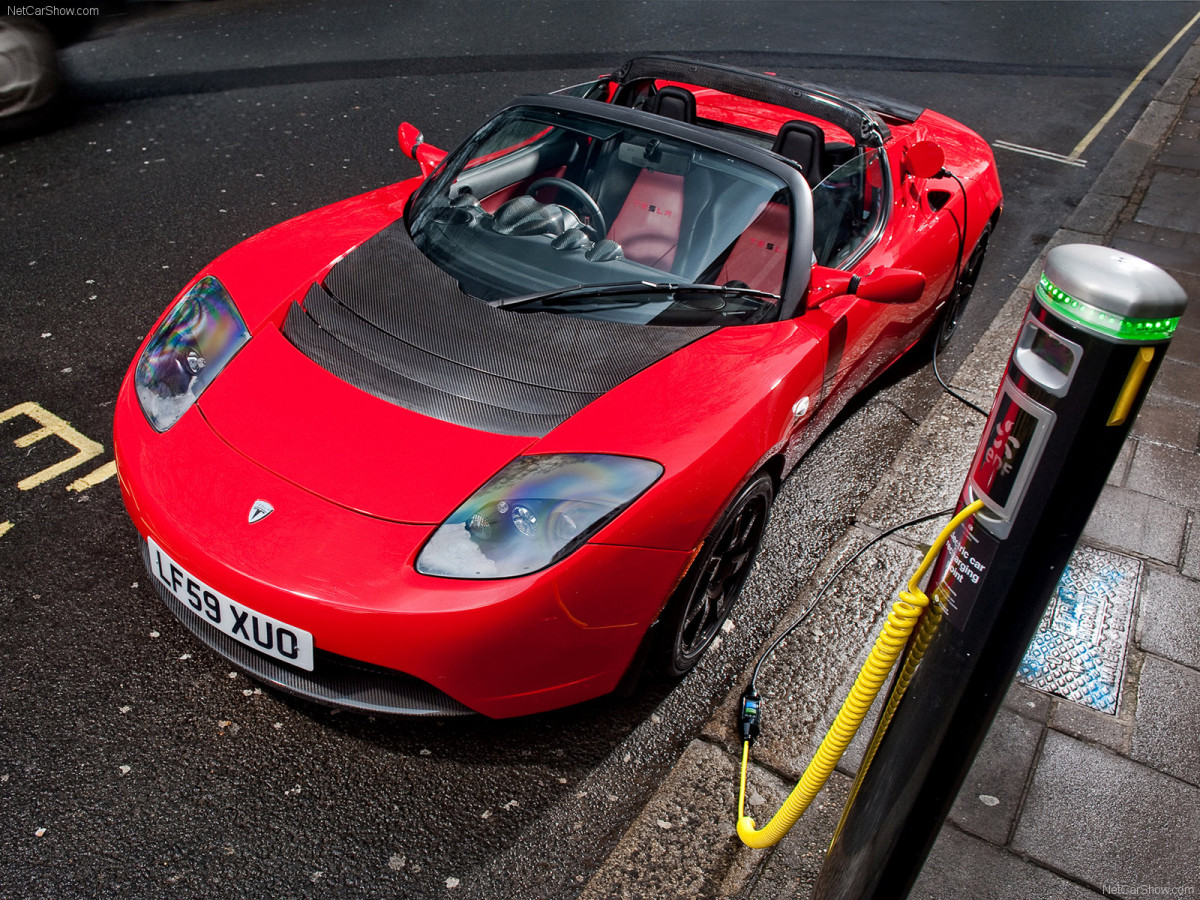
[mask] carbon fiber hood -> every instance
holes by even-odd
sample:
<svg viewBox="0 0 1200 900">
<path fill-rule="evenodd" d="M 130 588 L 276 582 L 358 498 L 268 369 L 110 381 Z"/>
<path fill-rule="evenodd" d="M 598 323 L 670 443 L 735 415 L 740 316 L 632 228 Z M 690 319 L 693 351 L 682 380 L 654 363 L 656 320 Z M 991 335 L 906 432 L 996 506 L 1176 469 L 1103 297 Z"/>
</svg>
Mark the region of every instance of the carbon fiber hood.
<svg viewBox="0 0 1200 900">
<path fill-rule="evenodd" d="M 456 281 L 424 256 L 413 243 L 402 220 L 366 240 L 330 270 L 323 284 L 314 284 L 302 302 L 291 307 L 282 332 L 294 346 L 333 375 L 397 406 L 446 422 L 503 435 L 543 436 L 608 390 L 661 359 L 714 330 L 709 327 L 638 326 L 558 314 L 520 312 L 496 308 L 463 293 Z"/>
</svg>

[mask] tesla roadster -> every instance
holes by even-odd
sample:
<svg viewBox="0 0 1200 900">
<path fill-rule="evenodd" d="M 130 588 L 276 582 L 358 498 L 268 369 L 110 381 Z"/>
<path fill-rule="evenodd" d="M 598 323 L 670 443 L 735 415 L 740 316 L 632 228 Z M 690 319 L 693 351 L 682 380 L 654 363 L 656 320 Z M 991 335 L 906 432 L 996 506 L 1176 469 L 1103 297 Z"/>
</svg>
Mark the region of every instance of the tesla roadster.
<svg viewBox="0 0 1200 900">
<path fill-rule="evenodd" d="M 1002 203 L 992 153 L 977 134 L 938 113 L 874 97 L 854 96 L 719 65 L 657 56 L 635 59 L 591 84 L 511 101 L 451 153 L 433 148 L 407 123 L 398 135 L 421 175 L 297 217 L 233 247 L 192 279 L 149 332 L 120 388 L 114 427 L 120 482 L 151 579 L 165 605 L 204 643 L 255 679 L 335 707 L 401 714 L 516 716 L 568 705 L 609 693 L 648 665 L 677 677 L 689 671 L 719 632 L 753 563 L 778 485 L 849 399 L 923 336 L 945 341 L 972 286 Z"/>
</svg>

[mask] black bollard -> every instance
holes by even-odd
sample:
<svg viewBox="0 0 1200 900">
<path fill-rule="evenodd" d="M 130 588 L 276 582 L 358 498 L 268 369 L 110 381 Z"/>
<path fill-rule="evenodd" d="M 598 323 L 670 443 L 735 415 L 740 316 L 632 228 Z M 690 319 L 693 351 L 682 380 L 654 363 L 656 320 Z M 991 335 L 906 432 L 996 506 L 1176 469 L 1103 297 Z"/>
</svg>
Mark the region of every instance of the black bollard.
<svg viewBox="0 0 1200 900">
<path fill-rule="evenodd" d="M 939 556 L 926 591 L 933 601 L 909 643 L 900 668 L 917 666 L 906 688 L 893 685 L 812 895 L 820 900 L 905 897 L 912 886 L 1014 676 L 1160 364 L 1187 301 L 1183 289 L 1163 270 L 1134 256 L 1103 247 L 1077 244 L 1052 249 L 1029 306 L 959 500 L 959 509 L 979 498 L 986 508 L 958 528 Z"/>
</svg>

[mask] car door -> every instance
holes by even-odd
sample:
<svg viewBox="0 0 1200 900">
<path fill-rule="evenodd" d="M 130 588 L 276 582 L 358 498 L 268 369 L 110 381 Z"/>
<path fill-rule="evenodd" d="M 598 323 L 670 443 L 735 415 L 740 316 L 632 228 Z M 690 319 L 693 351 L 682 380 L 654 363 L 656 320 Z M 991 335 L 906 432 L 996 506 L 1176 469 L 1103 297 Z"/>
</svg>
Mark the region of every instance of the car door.
<svg viewBox="0 0 1200 900">
<path fill-rule="evenodd" d="M 945 198 L 935 193 L 941 186 L 932 179 L 915 179 L 897 167 L 892 171 L 881 149 L 872 148 L 831 172 L 813 191 L 815 226 L 814 253 L 820 263 L 862 276 L 881 266 L 914 269 L 926 276 L 926 288 L 918 302 L 906 303 L 872 300 L 840 291 L 816 292 L 804 317 L 808 326 L 828 335 L 828 350 L 823 397 L 839 396 L 838 409 L 917 340 L 951 285 L 959 229 Z"/>
</svg>

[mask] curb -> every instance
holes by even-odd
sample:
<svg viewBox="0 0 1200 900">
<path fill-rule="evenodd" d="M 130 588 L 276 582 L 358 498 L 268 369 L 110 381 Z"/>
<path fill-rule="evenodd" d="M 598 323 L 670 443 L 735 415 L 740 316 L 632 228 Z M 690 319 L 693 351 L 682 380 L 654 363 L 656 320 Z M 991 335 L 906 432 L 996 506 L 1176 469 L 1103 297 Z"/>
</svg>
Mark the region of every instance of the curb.
<svg viewBox="0 0 1200 900">
<path fill-rule="evenodd" d="M 749 673 L 748 667 L 618 842 L 583 886 L 579 898 L 706 897 L 746 898 L 769 887 L 761 896 L 806 896 L 819 868 L 869 729 L 864 729 L 808 813 L 778 849 L 761 854 L 739 845 L 733 826 L 740 748 L 730 723 Z M 989 406 L 1048 251 L 1063 243 L 1108 244 L 1119 225 L 1132 218 L 1148 185 L 1147 169 L 1181 115 L 1200 78 L 1200 43 L 1198 39 L 1188 50 L 1070 216 L 1043 249 L 955 374 L 955 389 L 981 405 Z M 905 443 L 882 480 L 859 508 L 856 520 L 818 567 L 804 593 L 780 620 L 794 622 L 815 590 L 848 554 L 884 529 L 911 514 L 954 505 L 983 424 L 957 401 L 944 393 Z M 771 689 L 770 722 L 786 722 L 791 736 L 772 726 L 758 745 L 750 776 L 750 806 L 773 812 L 789 792 L 836 711 L 870 645 L 865 639 L 857 658 L 848 660 L 837 698 L 814 719 L 811 710 L 787 709 L 789 681 L 797 675 L 778 662 L 763 671 Z M 912 528 L 877 545 L 821 602 L 826 612 L 838 605 L 838 597 L 880 597 L 880 583 L 898 588 L 941 525 L 937 522 Z M 820 622 L 807 623 L 801 634 L 820 641 Z M 881 601 L 875 617 L 867 623 L 872 638 L 883 618 Z"/>
</svg>

